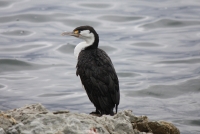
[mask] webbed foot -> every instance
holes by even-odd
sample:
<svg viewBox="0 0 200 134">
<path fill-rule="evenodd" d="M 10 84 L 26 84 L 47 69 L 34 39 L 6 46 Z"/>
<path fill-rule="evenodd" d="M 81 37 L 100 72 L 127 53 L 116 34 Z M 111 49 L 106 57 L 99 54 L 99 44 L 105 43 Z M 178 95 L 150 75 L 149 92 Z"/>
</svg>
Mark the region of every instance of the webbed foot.
<svg viewBox="0 0 200 134">
<path fill-rule="evenodd" d="M 101 116 L 101 114 L 96 108 L 96 111 L 89 113 L 93 115 Z"/>
</svg>

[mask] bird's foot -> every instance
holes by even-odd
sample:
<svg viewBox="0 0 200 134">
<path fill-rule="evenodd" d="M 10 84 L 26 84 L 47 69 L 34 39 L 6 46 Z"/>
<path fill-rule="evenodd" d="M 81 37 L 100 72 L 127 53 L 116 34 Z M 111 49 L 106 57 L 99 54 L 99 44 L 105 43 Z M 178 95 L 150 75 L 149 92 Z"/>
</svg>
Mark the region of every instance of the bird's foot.
<svg viewBox="0 0 200 134">
<path fill-rule="evenodd" d="M 101 116 L 101 114 L 97 109 L 96 111 L 89 113 L 96 116 Z"/>
<path fill-rule="evenodd" d="M 112 109 L 110 112 L 110 116 L 114 116 L 115 115 Z"/>
<path fill-rule="evenodd" d="M 89 114 L 102 114 L 100 112 L 94 111 L 96 112 L 92 112 Z"/>
</svg>

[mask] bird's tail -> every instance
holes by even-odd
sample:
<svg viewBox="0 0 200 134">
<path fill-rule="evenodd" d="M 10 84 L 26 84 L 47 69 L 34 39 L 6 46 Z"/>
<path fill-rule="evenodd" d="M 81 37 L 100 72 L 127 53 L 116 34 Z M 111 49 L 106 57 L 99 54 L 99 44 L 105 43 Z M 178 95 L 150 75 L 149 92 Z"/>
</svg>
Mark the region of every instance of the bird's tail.
<svg viewBox="0 0 200 134">
<path fill-rule="evenodd" d="M 117 103 L 116 106 L 116 112 L 117 114 L 118 107 Z"/>
</svg>

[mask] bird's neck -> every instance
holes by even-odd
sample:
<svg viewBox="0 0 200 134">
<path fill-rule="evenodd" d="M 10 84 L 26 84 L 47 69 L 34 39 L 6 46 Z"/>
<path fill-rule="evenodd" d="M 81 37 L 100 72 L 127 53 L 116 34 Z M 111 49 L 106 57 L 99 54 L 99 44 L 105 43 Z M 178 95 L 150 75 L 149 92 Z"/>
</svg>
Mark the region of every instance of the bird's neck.
<svg viewBox="0 0 200 134">
<path fill-rule="evenodd" d="M 78 57 L 80 52 L 86 48 L 87 47 L 91 45 L 86 42 L 81 42 L 75 47 L 74 52 L 74 54 L 77 59 Z"/>
<path fill-rule="evenodd" d="M 76 46 L 74 50 L 74 54 L 76 57 L 77 59 L 79 55 L 79 54 L 81 51 L 87 49 L 85 50 L 92 49 L 97 49 L 99 41 L 99 38 L 88 38 L 87 40 L 86 38 L 84 42 L 81 42 Z"/>
</svg>

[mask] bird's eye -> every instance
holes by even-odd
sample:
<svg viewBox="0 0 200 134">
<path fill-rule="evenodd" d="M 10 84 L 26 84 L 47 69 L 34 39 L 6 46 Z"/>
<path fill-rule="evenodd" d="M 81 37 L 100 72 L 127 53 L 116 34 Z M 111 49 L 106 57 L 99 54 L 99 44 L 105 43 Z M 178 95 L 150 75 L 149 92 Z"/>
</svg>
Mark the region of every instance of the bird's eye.
<svg viewBox="0 0 200 134">
<path fill-rule="evenodd" d="M 74 33 L 77 34 L 80 32 L 77 30 L 75 30 Z"/>
</svg>

